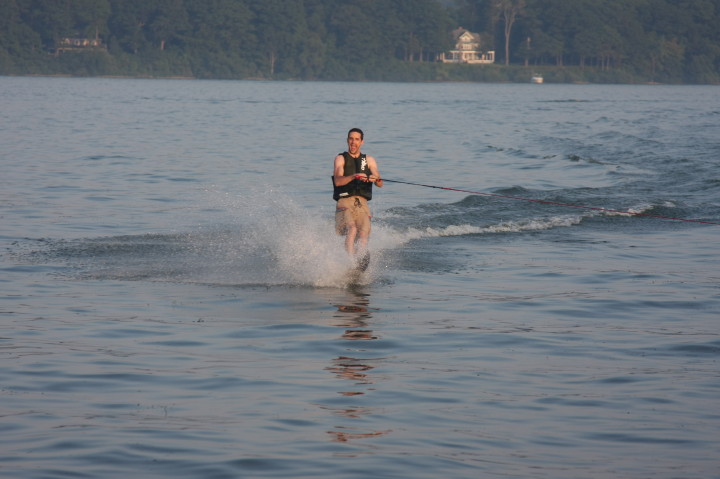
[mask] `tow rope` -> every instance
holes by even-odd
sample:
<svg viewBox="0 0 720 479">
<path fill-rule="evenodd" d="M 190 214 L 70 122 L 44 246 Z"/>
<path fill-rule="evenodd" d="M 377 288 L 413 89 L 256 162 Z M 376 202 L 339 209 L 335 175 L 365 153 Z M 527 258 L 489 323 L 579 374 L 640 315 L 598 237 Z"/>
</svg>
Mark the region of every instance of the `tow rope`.
<svg viewBox="0 0 720 479">
<path fill-rule="evenodd" d="M 700 220 L 672 217 L 620 210 L 606 208 L 586 206 L 546 200 L 535 199 L 499 194 L 473 191 L 462 189 L 447 187 L 422 184 L 383 178 L 383 182 L 389 182 L 453 191 L 477 195 L 532 202 L 565 207 L 579 208 L 604 212 L 627 215 L 639 216 L 657 218 L 667 220 L 680 221 L 716 225 L 720 226 L 720 222 L 713 222 Z"/>
</svg>

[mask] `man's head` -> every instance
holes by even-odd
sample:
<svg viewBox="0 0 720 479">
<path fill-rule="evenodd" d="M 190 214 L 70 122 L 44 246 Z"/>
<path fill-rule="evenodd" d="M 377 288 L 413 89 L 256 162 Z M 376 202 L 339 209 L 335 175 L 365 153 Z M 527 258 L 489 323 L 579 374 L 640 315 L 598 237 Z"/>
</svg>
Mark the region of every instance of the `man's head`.
<svg viewBox="0 0 720 479">
<path fill-rule="evenodd" d="M 364 141 L 364 136 L 363 131 L 358 128 L 352 128 L 348 133 L 347 141 L 348 147 L 348 152 L 353 156 L 357 156 L 360 152 L 360 148 Z"/>
<path fill-rule="evenodd" d="M 348 138 L 350 137 L 352 133 L 357 133 L 360 135 L 360 139 L 363 140 L 364 140 L 364 134 L 362 130 L 358 128 L 353 128 L 349 130 L 348 134 Z"/>
</svg>

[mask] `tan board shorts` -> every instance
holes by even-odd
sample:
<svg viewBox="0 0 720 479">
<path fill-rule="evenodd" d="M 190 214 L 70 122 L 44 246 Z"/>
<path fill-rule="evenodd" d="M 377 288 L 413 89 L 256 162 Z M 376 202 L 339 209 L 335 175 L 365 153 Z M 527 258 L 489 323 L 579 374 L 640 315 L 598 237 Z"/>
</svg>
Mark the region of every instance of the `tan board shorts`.
<svg viewBox="0 0 720 479">
<path fill-rule="evenodd" d="M 367 199 L 357 196 L 346 198 L 340 198 L 337 202 L 335 217 L 336 231 L 337 235 L 346 235 L 348 226 L 354 223 L 359 233 L 363 233 L 370 234 L 371 226 L 371 213 L 368 204 Z"/>
</svg>

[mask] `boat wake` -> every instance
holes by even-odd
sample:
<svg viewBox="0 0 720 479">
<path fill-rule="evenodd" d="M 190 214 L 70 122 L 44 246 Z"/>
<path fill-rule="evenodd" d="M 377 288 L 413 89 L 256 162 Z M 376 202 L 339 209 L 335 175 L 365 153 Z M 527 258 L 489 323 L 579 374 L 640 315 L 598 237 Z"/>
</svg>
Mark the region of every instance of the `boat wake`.
<svg viewBox="0 0 720 479">
<path fill-rule="evenodd" d="M 227 286 L 268 286 L 347 287 L 359 282 L 365 284 L 381 280 L 393 264 L 398 249 L 413 249 L 411 242 L 428 238 L 517 233 L 576 226 L 589 217 L 619 214 L 592 210 L 576 215 L 540 216 L 479 224 L 464 221 L 480 222 L 485 217 L 482 204 L 474 204 L 480 200 L 467 198 L 459 203 L 394 209 L 381 213 L 374 223 L 371 241 L 372 261 L 362 276 L 348 274 L 355 266 L 344 250 L 341 237 L 335 235 L 331 210 L 320 215 L 296 204 L 287 197 L 270 192 L 239 197 L 220 195 L 210 199 L 224 214 L 222 226 L 204 227 L 191 232 L 116 236 L 70 240 L 36 240 L 22 255 L 35 264 L 61 264 L 63 268 L 53 269 L 54 273 L 79 279 L 183 282 Z M 650 204 L 637 206 L 632 212 L 641 212 L 653 209 Z"/>
<path fill-rule="evenodd" d="M 381 242 L 384 248 L 398 247 L 411 241 L 428 238 L 455 237 L 460 236 L 533 232 L 575 226 L 593 218 L 629 217 L 654 211 L 657 207 L 645 202 L 623 211 L 596 209 L 585 209 L 573 214 L 543 214 L 540 210 L 543 206 L 528 208 L 528 212 L 535 213 L 530 217 L 525 217 L 526 211 L 501 209 L 499 214 L 492 200 L 486 203 L 484 199 L 476 196 L 467 198 L 458 203 L 443 205 L 423 205 L 413 208 L 395 208 L 390 210 L 387 215 L 378 218 L 383 225 L 403 224 L 399 227 L 384 227 L 378 236 L 374 232 L 375 242 Z M 518 218 L 506 220 L 498 218 L 504 215 Z M 662 207 L 671 208 L 675 205 L 666 202 Z M 413 221 L 407 220 L 414 217 Z"/>
<path fill-rule="evenodd" d="M 342 239 L 334 234 L 334 227 L 330 218 L 316 215 L 277 195 L 265 195 L 249 204 L 247 198 L 225 198 L 222 206 L 229 216 L 225 218 L 222 226 L 200 228 L 191 232 L 163 234 L 128 235 L 70 240 L 38 240 L 22 255 L 34 263 L 53 264 L 59 263 L 67 266 L 59 274 L 79 279 L 182 282 L 232 286 L 273 286 L 346 287 L 350 281 L 348 273 L 355 265 L 344 251 Z M 361 281 L 372 281 L 374 277 L 372 263 Z"/>
</svg>

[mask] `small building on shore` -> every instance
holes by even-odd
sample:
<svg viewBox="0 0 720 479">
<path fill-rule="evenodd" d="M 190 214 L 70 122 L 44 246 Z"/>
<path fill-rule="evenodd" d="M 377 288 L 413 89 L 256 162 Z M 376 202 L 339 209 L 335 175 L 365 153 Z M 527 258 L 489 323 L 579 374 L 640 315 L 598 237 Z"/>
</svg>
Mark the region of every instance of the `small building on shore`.
<svg viewBox="0 0 720 479">
<path fill-rule="evenodd" d="M 495 62 L 495 51 L 484 51 L 481 49 L 482 43 L 480 35 L 469 31 L 461 27 L 452 32 L 455 43 L 455 49 L 448 52 L 438 55 L 438 61 L 445 63 L 476 64 L 491 64 Z"/>
<path fill-rule="evenodd" d="M 107 48 L 99 37 L 97 36 L 94 38 L 66 37 L 61 39 L 56 43 L 56 47 L 50 52 L 56 55 L 64 52 L 73 51 L 89 51 L 106 50 Z"/>
</svg>

